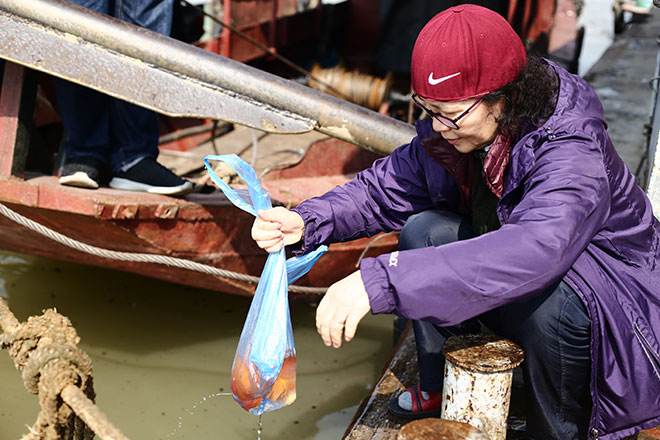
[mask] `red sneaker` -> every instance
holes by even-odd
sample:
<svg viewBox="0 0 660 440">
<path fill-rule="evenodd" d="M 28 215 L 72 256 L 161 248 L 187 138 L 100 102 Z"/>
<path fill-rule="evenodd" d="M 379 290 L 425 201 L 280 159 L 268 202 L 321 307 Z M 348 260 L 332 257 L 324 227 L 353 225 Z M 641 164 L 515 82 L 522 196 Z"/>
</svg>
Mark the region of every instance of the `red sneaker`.
<svg viewBox="0 0 660 440">
<path fill-rule="evenodd" d="M 409 391 L 412 396 L 412 410 L 407 410 L 400 407 L 398 401 L 398 396 L 390 401 L 388 405 L 389 411 L 395 416 L 408 419 L 417 419 L 435 416 L 440 414 L 442 409 L 442 392 L 427 392 L 429 398 L 424 400 L 419 383 L 414 387 L 407 388 L 404 392 Z"/>
</svg>

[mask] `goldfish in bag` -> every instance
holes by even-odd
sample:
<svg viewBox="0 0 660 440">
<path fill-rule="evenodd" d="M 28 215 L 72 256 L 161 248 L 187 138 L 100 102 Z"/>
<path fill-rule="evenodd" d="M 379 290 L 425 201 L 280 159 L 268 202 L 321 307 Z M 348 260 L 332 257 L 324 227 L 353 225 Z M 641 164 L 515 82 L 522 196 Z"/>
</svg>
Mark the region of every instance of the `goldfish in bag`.
<svg viewBox="0 0 660 440">
<path fill-rule="evenodd" d="M 253 298 L 239 341 L 232 368 L 232 394 L 236 402 L 244 409 L 255 415 L 259 415 L 290 404 L 296 399 L 296 354 L 294 345 L 288 300 L 288 286 L 304 275 L 327 249 L 327 246 L 321 246 L 313 252 L 286 260 L 284 248 L 276 253 L 269 254 Z M 233 204 L 255 216 L 258 210 L 270 209 L 272 206 L 268 192 L 263 189 L 252 167 L 235 155 L 210 155 L 203 160 L 211 178 Z M 247 191 L 233 189 L 215 174 L 210 164 L 211 160 L 226 162 L 248 185 Z"/>
</svg>

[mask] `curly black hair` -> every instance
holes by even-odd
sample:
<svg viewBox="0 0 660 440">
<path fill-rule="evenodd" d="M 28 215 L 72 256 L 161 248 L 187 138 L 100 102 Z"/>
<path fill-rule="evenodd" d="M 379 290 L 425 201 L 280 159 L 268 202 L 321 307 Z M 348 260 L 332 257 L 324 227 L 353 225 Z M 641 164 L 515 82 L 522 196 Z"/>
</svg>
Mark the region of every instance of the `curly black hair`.
<svg viewBox="0 0 660 440">
<path fill-rule="evenodd" d="M 556 74 L 552 68 L 540 58 L 532 55 L 528 55 L 526 66 L 515 80 L 498 90 L 487 95 L 483 98 L 486 103 L 492 104 L 503 99 L 504 105 L 503 111 L 497 119 L 500 134 L 513 138 L 519 137 L 520 131 L 528 128 L 541 126 L 554 112 L 559 83 Z"/>
</svg>

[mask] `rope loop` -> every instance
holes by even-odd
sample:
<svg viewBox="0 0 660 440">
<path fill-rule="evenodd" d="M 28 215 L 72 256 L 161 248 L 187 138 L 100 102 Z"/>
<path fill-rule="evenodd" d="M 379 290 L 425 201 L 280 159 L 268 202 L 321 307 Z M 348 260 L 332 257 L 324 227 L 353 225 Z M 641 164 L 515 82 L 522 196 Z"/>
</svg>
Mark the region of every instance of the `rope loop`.
<svg viewBox="0 0 660 440">
<path fill-rule="evenodd" d="M 54 310 L 50 309 L 44 311 L 43 315 L 30 317 L 25 323 L 20 324 L 12 331 L 2 334 L 2 347 L 7 347 L 22 375 L 26 388 L 31 392 L 36 394 L 39 389 L 39 382 L 44 366 L 50 362 L 57 359 L 65 361 L 73 367 L 79 377 L 77 384 L 84 382 L 85 378 L 91 374 L 91 359 L 77 346 L 79 339 L 69 320 Z"/>
<path fill-rule="evenodd" d="M 92 383 L 92 362 L 88 355 L 77 346 L 79 338 L 69 319 L 61 315 L 52 309 L 44 310 L 43 315 L 30 317 L 25 323 L 21 323 L 1 335 L 0 340 L 2 347 L 7 349 L 14 360 L 16 368 L 20 371 L 25 386 L 28 391 L 39 396 L 41 411 L 25 440 L 36 439 L 91 439 L 94 435 L 78 418 L 71 408 L 64 403 L 60 395 L 65 388 L 72 385 L 78 388 L 93 401 L 95 395 Z"/>
<path fill-rule="evenodd" d="M 75 346 L 68 344 L 41 344 L 38 348 L 33 351 L 24 367 L 22 371 L 22 377 L 26 389 L 34 394 L 39 393 L 39 382 L 48 363 L 55 360 L 62 361 L 66 361 L 67 365 L 66 369 L 74 372 L 70 379 L 57 384 L 56 394 L 60 394 L 62 389 L 70 384 L 80 387 L 91 373 L 91 362 L 86 354 L 82 350 Z"/>
</svg>

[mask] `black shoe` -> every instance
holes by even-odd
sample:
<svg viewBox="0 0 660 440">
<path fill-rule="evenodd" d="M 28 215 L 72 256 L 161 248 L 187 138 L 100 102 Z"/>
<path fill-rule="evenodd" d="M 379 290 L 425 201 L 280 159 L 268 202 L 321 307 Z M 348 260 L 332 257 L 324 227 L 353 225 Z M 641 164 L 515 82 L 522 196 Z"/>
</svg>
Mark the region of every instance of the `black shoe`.
<svg viewBox="0 0 660 440">
<path fill-rule="evenodd" d="M 122 170 L 114 174 L 112 179 L 108 185 L 112 188 L 133 191 L 138 191 L 168 195 L 184 195 L 191 192 L 194 184 L 181 178 L 160 164 L 155 159 L 149 158 L 144 158 L 126 170 Z"/>
<path fill-rule="evenodd" d="M 91 189 L 95 189 L 100 186 L 101 172 L 103 164 L 99 159 L 88 157 L 80 157 L 82 158 L 73 159 L 68 163 L 63 166 L 61 176 L 59 180 L 60 184 L 65 185 Z"/>
</svg>

